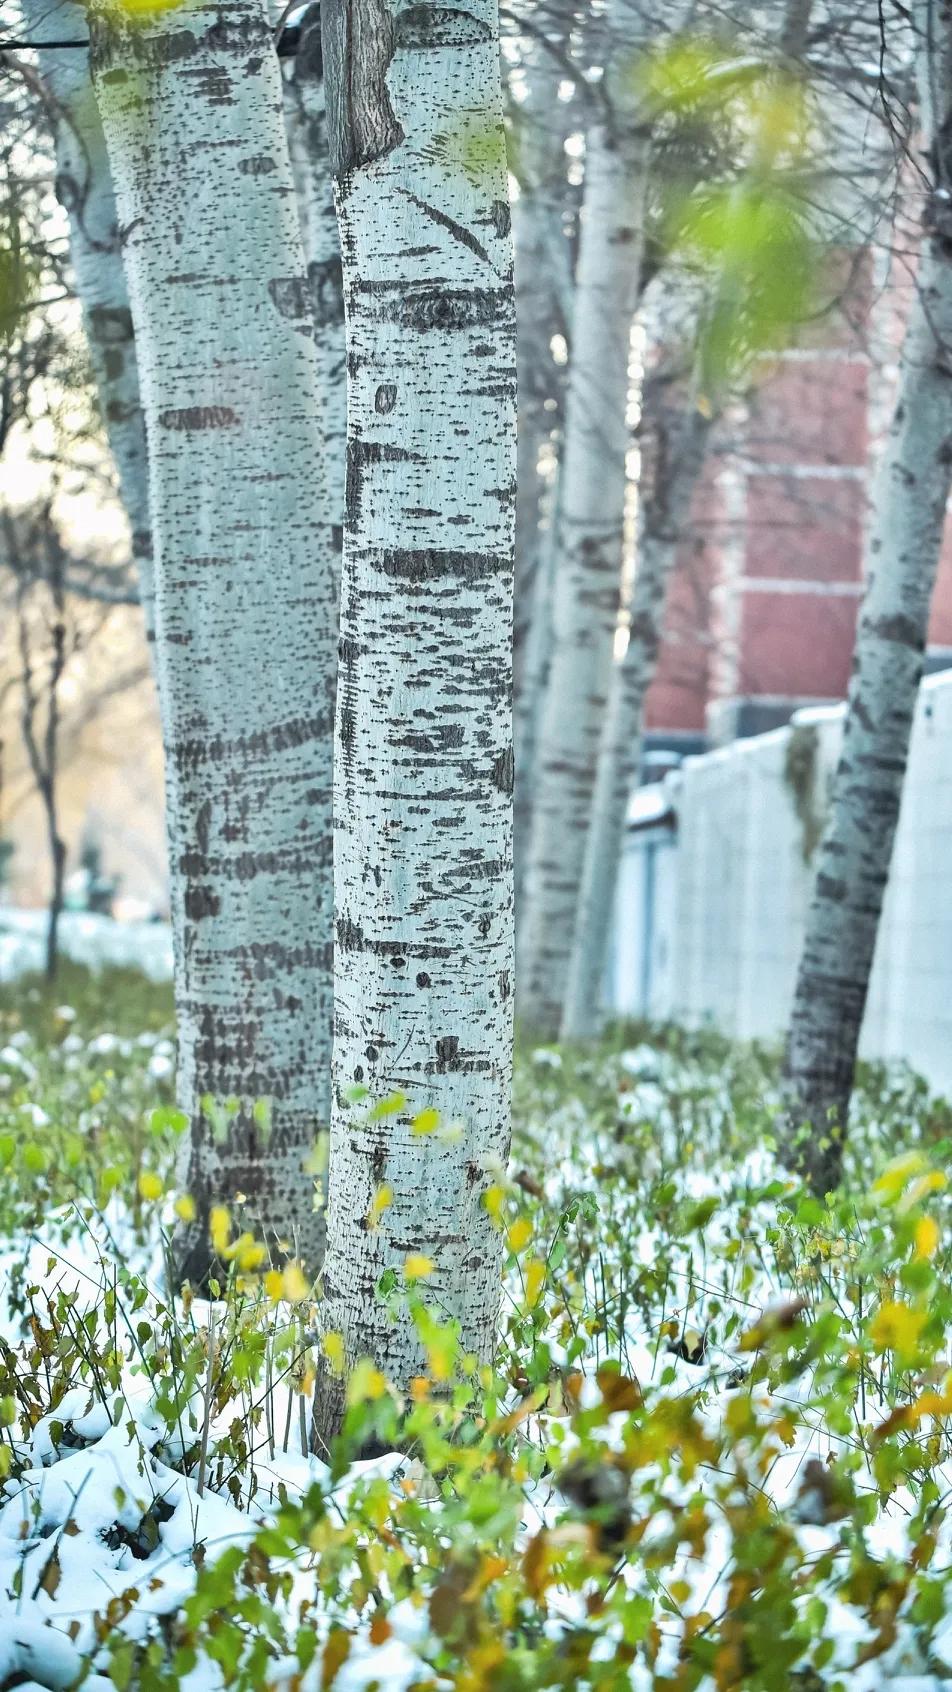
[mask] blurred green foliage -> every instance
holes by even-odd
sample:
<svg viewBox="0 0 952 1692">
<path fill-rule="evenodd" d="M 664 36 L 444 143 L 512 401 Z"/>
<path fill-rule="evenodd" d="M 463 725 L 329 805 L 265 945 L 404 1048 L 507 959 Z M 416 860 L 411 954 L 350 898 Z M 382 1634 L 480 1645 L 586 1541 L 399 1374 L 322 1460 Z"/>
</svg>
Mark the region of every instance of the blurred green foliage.
<svg viewBox="0 0 952 1692">
<path fill-rule="evenodd" d="M 8 193 L 0 205 L 0 345 L 7 347 L 22 331 L 23 319 L 35 295 L 40 278 L 41 268 L 30 241 L 29 230 L 25 226 L 22 211 L 14 194 Z"/>
<path fill-rule="evenodd" d="M 639 60 L 628 75 L 628 93 L 652 119 L 660 189 L 658 238 L 663 254 L 701 272 L 706 294 L 699 345 L 699 379 L 708 400 L 719 400 L 730 386 L 744 379 L 758 358 L 781 349 L 810 311 L 819 257 L 801 190 L 816 160 L 820 127 L 807 83 L 785 65 L 744 54 L 732 39 L 679 37 Z"/>
</svg>

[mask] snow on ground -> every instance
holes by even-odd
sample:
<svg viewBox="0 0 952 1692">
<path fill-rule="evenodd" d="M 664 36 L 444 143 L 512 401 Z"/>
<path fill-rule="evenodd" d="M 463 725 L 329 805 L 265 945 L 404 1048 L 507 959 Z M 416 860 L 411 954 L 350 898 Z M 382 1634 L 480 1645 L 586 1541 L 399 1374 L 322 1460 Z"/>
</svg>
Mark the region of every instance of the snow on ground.
<svg viewBox="0 0 952 1692">
<path fill-rule="evenodd" d="M 60 917 L 59 942 L 63 954 L 76 962 L 96 968 L 112 965 L 138 968 L 154 981 L 170 979 L 172 971 L 171 928 L 164 922 L 119 922 L 100 914 L 66 911 Z M 0 981 L 10 981 L 23 974 L 43 968 L 47 918 L 45 911 L 0 906 Z"/>
<path fill-rule="evenodd" d="M 98 1646 L 92 1619 L 134 1588 L 138 1596 L 118 1625 L 134 1641 L 152 1637 L 164 1616 L 180 1611 L 196 1585 L 196 1562 L 248 1541 L 273 1512 L 280 1492 L 297 1499 L 316 1481 L 342 1511 L 350 1488 L 376 1474 L 387 1480 L 396 1504 L 407 1475 L 407 1459 L 394 1452 L 353 1466 L 340 1481 L 302 1448 L 297 1415 L 287 1418 L 292 1437 L 255 1458 L 256 1484 L 242 1502 L 174 1466 L 181 1453 L 156 1411 L 153 1389 L 129 1356 L 119 1393 L 108 1402 L 89 1384 L 77 1387 L 31 1431 L 26 1468 L 0 1489 L 0 1596 L 0 1684 L 64 1690 L 91 1664 L 83 1686 L 108 1692 L 108 1656 Z M 756 1148 L 731 1163 L 677 1158 L 680 1100 L 698 1081 L 677 1059 L 645 1045 L 621 1057 L 618 1119 L 635 1133 L 639 1122 L 652 1124 L 643 1161 L 664 1160 L 678 1170 L 679 1201 L 694 1206 L 717 1200 L 695 1242 L 674 1253 L 668 1319 L 704 1327 L 703 1303 L 735 1300 L 732 1284 L 714 1285 L 744 1227 L 764 1237 L 772 1215 L 770 1202 L 757 1199 L 777 1172 L 769 1153 Z M 813 1685 L 817 1691 L 841 1679 L 852 1692 L 942 1692 L 952 1678 L 952 1615 L 934 1629 L 925 1661 L 913 1628 L 904 1620 L 885 1655 L 863 1662 L 874 1631 L 859 1610 L 841 1600 L 833 1584 L 824 1632 L 835 1641 L 835 1652 Z M 403 1600 L 388 1608 L 389 1638 L 372 1641 L 366 1619 L 342 1606 L 314 1610 L 310 1624 L 323 1640 L 332 1622 L 352 1630 L 351 1654 L 332 1680 L 337 1692 L 405 1692 L 418 1681 L 434 1684 L 427 1607 Z M 732 1374 L 751 1360 L 734 1341 L 712 1342 L 702 1364 L 677 1354 L 633 1307 L 625 1326 L 625 1363 L 645 1393 L 676 1400 L 700 1394 L 704 1424 L 716 1431 L 732 1403 Z M 586 1126 L 582 1103 L 573 1097 L 545 1120 L 551 1142 L 540 1159 L 557 1208 L 565 1191 L 598 1192 L 603 1202 L 600 1238 L 608 1242 L 630 1196 L 604 1165 L 620 1141 Z M 829 1432 L 811 1408 L 763 1481 L 763 1489 L 812 1559 L 836 1552 L 839 1529 L 806 1485 L 808 1465 L 834 1449 Z M 76 1292 L 78 1311 L 100 1306 L 109 1275 L 109 1236 L 79 1235 L 67 1244 L 51 1225 L 50 1240 L 16 1241 L 0 1262 L 0 1286 L 10 1262 L 28 1253 L 30 1278 L 42 1284 L 47 1253 L 56 1254 L 55 1283 Z M 687 1610 L 717 1612 L 728 1606 L 732 1543 L 727 1527 L 716 1527 L 699 1555 L 685 1550 L 672 1571 L 690 1591 Z M 912 1495 L 901 1487 L 865 1532 L 881 1563 L 909 1561 Z M 566 1504 L 549 1478 L 525 1484 L 519 1554 L 541 1528 L 557 1528 Z M 291 1657 L 270 1665 L 264 1685 L 276 1692 L 315 1692 L 323 1684 L 320 1658 L 303 1674 Z M 773 1268 L 766 1263 L 735 1294 L 749 1324 L 782 1293 Z M 686 1502 L 680 1482 L 669 1487 L 640 1545 L 645 1554 L 665 1539 Z M 631 1692 L 651 1692 L 658 1675 L 678 1675 L 678 1643 L 672 1633 L 653 1672 L 640 1662 L 631 1668 Z M 666 1246 L 664 1230 L 636 1214 L 636 1262 L 649 1270 Z M 586 1623 L 581 1595 L 566 1593 L 544 1625 L 554 1635 Z M 229 1684 L 219 1666 L 204 1657 L 181 1682 L 184 1692 L 213 1692 Z M 162 1296 L 157 1255 L 145 1273 L 151 1303 L 136 1314 L 149 1319 Z M 621 1411 L 605 1430 L 603 1452 L 622 1450 L 627 1416 Z M 952 1566 L 952 1531 L 944 1522 L 937 1533 L 935 1569 Z M 644 1561 L 635 1550 L 621 1577 L 633 1592 L 643 1590 Z M 808 1409 L 812 1383 L 787 1382 L 787 1402 Z M 539 1051 L 534 1065 L 541 1075 L 558 1075 L 559 1053 Z M 211 1421 L 209 1451 L 227 1434 L 231 1408 Z M 952 1466 L 940 1464 L 933 1473 L 939 1492 L 952 1495 Z M 314 1588 L 306 1547 L 302 1546 L 299 1591 Z M 18 1322 L 9 1310 L 0 1316 L 0 1332 L 14 1344 Z M 554 1365 L 563 1366 L 565 1350 L 555 1329 L 547 1338 Z M 271 1423 L 284 1428 L 287 1391 L 276 1394 Z M 619 1641 L 607 1626 L 597 1649 L 609 1661 Z M 586 1406 L 600 1403 L 596 1380 L 588 1377 L 582 1395 Z M 207 1326 L 210 1307 L 195 1303 L 191 1325 Z M 575 1436 L 568 1429 L 559 1454 L 565 1461 Z M 727 1086 L 719 1108 L 731 1112 Z"/>
</svg>

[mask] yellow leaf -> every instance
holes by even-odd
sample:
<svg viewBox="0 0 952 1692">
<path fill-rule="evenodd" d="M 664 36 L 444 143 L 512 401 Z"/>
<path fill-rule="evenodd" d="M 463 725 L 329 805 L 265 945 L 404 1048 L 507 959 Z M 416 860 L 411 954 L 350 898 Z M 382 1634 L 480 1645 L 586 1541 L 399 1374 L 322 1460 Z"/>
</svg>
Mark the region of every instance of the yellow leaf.
<svg viewBox="0 0 952 1692">
<path fill-rule="evenodd" d="M 915 1256 L 919 1259 L 930 1259 L 934 1256 L 939 1243 L 940 1233 L 938 1225 L 933 1217 L 922 1217 L 917 1223 L 915 1231 Z"/>
<path fill-rule="evenodd" d="M 217 1254 L 222 1258 L 227 1252 L 230 1240 L 231 1226 L 229 1211 L 223 1206 L 212 1206 L 209 1218 L 209 1230 L 212 1244 Z"/>
<path fill-rule="evenodd" d="M 888 1301 L 882 1304 L 871 1320 L 869 1330 L 870 1338 L 876 1350 L 882 1352 L 892 1350 L 903 1363 L 914 1360 L 918 1350 L 922 1331 L 926 1321 L 926 1312 L 915 1310 L 903 1301 Z"/>
<path fill-rule="evenodd" d="M 456 1361 L 457 1347 L 455 1336 L 450 1329 L 435 1333 L 426 1345 L 427 1359 L 432 1379 L 437 1382 L 445 1382 L 451 1378 Z"/>
<path fill-rule="evenodd" d="M 157 15 L 175 9 L 182 4 L 184 0 L 112 0 L 117 9 L 126 14 L 131 20 L 144 20 L 153 15 Z"/>
<path fill-rule="evenodd" d="M 531 1240 L 533 1233 L 533 1226 L 527 1218 L 520 1217 L 513 1222 L 508 1231 L 507 1242 L 510 1250 L 517 1252 L 521 1251 Z"/>
<path fill-rule="evenodd" d="M 272 1269 L 264 1276 L 264 1286 L 266 1294 L 271 1300 L 276 1302 L 282 1297 L 283 1289 L 283 1273 L 277 1269 Z"/>
<path fill-rule="evenodd" d="M 373 1230 L 379 1226 L 380 1218 L 384 1211 L 391 1206 L 393 1199 L 393 1192 L 392 1187 L 384 1183 L 378 1186 L 372 1198 L 366 1217 L 366 1224 L 368 1229 Z"/>
<path fill-rule="evenodd" d="M 188 1223 L 194 1220 L 196 1213 L 195 1202 L 191 1195 L 185 1194 L 178 1197 L 175 1201 L 174 1208 L 176 1216 L 183 1222 Z"/>
<path fill-rule="evenodd" d="M 435 1265 L 432 1259 L 422 1253 L 411 1253 L 405 1258 L 404 1267 L 404 1275 L 407 1280 L 414 1280 L 428 1277 L 433 1272 Z"/>
<path fill-rule="evenodd" d="M 412 1119 L 411 1130 L 414 1135 L 426 1135 L 435 1131 L 440 1124 L 440 1112 L 434 1108 L 424 1109 Z"/>
<path fill-rule="evenodd" d="M 163 1193 L 163 1183 L 161 1178 L 157 1173 L 150 1171 L 141 1171 L 138 1180 L 138 1190 L 142 1200 L 153 1201 L 159 1199 Z"/>
<path fill-rule="evenodd" d="M 904 1212 L 919 1202 L 930 1193 L 944 1190 L 948 1184 L 946 1175 L 940 1170 L 931 1170 L 921 1175 L 913 1182 L 904 1196 L 901 1208 Z"/>
<path fill-rule="evenodd" d="M 305 1300 L 309 1295 L 311 1287 L 299 1264 L 292 1262 L 285 1266 L 282 1276 L 282 1297 L 290 1302 L 299 1302 Z"/>
<path fill-rule="evenodd" d="M 543 1288 L 546 1272 L 544 1263 L 535 1257 L 527 1261 L 525 1271 L 526 1293 L 526 1300 L 528 1308 L 532 1309 L 537 1305 Z"/>
<path fill-rule="evenodd" d="M 379 1399 L 386 1391 L 386 1381 L 384 1376 L 367 1357 L 359 1360 L 351 1374 L 347 1386 L 347 1402 L 349 1406 Z"/>
<path fill-rule="evenodd" d="M 260 1268 L 267 1258 L 267 1250 L 263 1243 L 257 1242 L 251 1234 L 246 1232 L 241 1235 L 234 1249 L 234 1253 L 238 1268 L 241 1272 L 250 1272 Z"/>
<path fill-rule="evenodd" d="M 909 1178 L 923 1170 L 926 1160 L 920 1151 L 910 1151 L 891 1161 L 881 1175 L 873 1185 L 872 1191 L 874 1195 L 888 1201 L 893 1201 L 899 1196 Z"/>
<path fill-rule="evenodd" d="M 494 1184 L 488 1188 L 483 1197 L 484 1207 L 494 1221 L 501 1222 L 502 1211 L 505 1202 L 506 1194 L 504 1187 L 498 1184 Z"/>
<path fill-rule="evenodd" d="M 339 1333 L 331 1331 L 322 1336 L 321 1345 L 332 1371 L 336 1376 L 340 1377 L 344 1374 L 346 1361 L 343 1338 Z"/>
</svg>

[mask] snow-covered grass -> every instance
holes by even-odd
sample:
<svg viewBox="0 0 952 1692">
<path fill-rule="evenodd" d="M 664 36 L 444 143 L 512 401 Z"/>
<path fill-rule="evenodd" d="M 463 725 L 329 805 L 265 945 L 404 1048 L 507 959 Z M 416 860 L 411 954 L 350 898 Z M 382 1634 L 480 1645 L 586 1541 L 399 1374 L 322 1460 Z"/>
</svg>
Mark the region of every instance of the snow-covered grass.
<svg viewBox="0 0 952 1692">
<path fill-rule="evenodd" d="M 628 1033 L 587 1056 L 556 1050 L 523 1052 L 517 1068 L 515 1149 L 509 1177 L 488 1187 L 485 1200 L 506 1240 L 503 1316 L 496 1367 L 474 1373 L 427 1293 L 425 1268 L 380 1296 L 412 1303 L 426 1365 L 407 1404 L 367 1365 L 350 1378 L 348 1427 L 334 1451 L 308 1454 L 308 1405 L 318 1347 L 335 1363 L 335 1336 L 319 1337 L 319 1290 L 265 1271 L 237 1215 L 215 1219 L 231 1270 L 217 1302 L 170 1297 L 163 1283 L 163 1236 L 181 1203 L 172 1172 L 181 1123 L 171 1106 L 167 998 L 109 973 L 70 979 L 68 1000 L 50 1001 L 34 986 L 0 997 L 0 1139 L 3 1308 L 0 1329 L 0 1687 L 235 1688 L 529 1692 L 537 1688 L 658 1689 L 935 1692 L 952 1678 L 950 1285 L 949 1112 L 908 1075 L 867 1074 L 856 1112 L 849 1194 L 826 1206 L 794 1190 L 773 1151 L 774 1068 L 771 1057 L 708 1039 Z"/>
<path fill-rule="evenodd" d="M 119 922 L 95 913 L 66 911 L 62 913 L 59 925 L 59 946 L 65 957 L 91 968 L 135 967 L 154 981 L 169 980 L 172 968 L 171 932 L 168 923 L 140 921 Z M 0 905 L 0 982 L 10 982 L 42 967 L 46 942 L 47 916 L 43 910 Z"/>
</svg>

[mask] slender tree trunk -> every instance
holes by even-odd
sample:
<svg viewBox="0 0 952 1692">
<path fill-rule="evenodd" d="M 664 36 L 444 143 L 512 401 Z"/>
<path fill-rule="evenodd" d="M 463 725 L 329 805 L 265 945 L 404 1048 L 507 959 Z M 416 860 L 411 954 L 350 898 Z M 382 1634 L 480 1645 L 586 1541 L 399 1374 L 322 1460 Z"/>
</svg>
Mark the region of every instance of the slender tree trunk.
<svg viewBox="0 0 952 1692">
<path fill-rule="evenodd" d="M 818 1193 L 831 1189 L 840 1179 L 845 1130 L 874 949 L 895 834 L 952 473 L 952 10 L 948 0 L 921 0 L 912 10 L 918 37 L 918 67 L 925 149 L 920 262 L 902 355 L 896 408 L 876 480 L 867 547 L 867 585 L 859 622 L 842 748 L 834 781 L 828 825 L 821 844 L 791 1018 L 786 1061 L 788 1104 L 787 1153 Z"/>
<path fill-rule="evenodd" d="M 647 391 L 641 435 L 644 456 L 651 464 L 642 466 L 637 555 L 626 652 L 614 668 L 604 725 L 585 853 L 572 958 L 566 988 L 561 1032 L 564 1039 L 578 1039 L 593 1035 L 600 1028 L 602 997 L 628 804 L 641 764 L 644 701 L 655 671 L 668 584 L 703 463 L 710 426 L 709 417 L 698 409 L 693 392 L 685 394 L 683 382 L 674 391 L 662 375 Z"/>
<path fill-rule="evenodd" d="M 492 1354 L 500 1283 L 500 1238 L 482 1201 L 509 1148 L 513 978 L 511 652 L 515 431 L 515 362 L 512 260 L 495 2 L 413 5 L 393 19 L 383 0 L 324 0 L 324 47 L 344 267 L 349 376 L 348 462 L 336 751 L 336 1017 L 324 1323 L 343 1337 L 347 1362 L 367 1354 L 403 1389 L 427 1364 L 410 1317 L 392 1316 L 377 1295 L 379 1281 L 417 1251 L 433 1260 L 426 1291 L 460 1324 L 463 1350 L 484 1361 Z M 318 1448 L 335 1433 L 343 1413 L 343 1383 L 327 1368 L 318 1378 L 314 1432 Z M 356 1085 L 377 1103 L 395 1095 L 391 1113 L 372 1120 L 351 1098 Z M 414 1131 L 416 1113 L 435 1106 L 444 1125 L 435 1134 Z"/>
<path fill-rule="evenodd" d="M 16 602 L 22 707 L 21 722 L 27 756 L 38 795 L 43 807 L 50 860 L 50 880 L 43 974 L 51 984 L 56 978 L 59 960 L 59 925 L 63 907 L 67 848 L 61 836 L 58 799 L 60 704 L 60 688 L 67 660 L 65 612 L 61 558 L 52 548 L 48 560 L 50 567 L 48 582 L 52 603 L 49 656 L 45 687 L 45 722 L 42 726 L 25 597 L 25 577 L 18 585 Z"/>
<path fill-rule="evenodd" d="M 178 1270 L 201 1283 L 211 1268 L 206 1218 L 212 1203 L 245 1204 L 237 1223 L 316 1265 L 323 1233 L 305 1163 L 328 1116 L 332 1001 L 331 772 L 335 597 L 330 547 L 320 521 L 322 445 L 307 286 L 283 115 L 280 73 L 261 0 L 232 0 L 226 10 L 205 0 L 186 0 L 181 7 L 130 19 L 109 3 L 91 7 L 92 64 L 121 217 L 148 432 L 155 526 L 157 655 L 166 707 L 166 761 L 181 1102 L 191 1121 L 183 1181 L 198 1203 L 197 1221 L 179 1243 Z"/>
<path fill-rule="evenodd" d="M 343 526 L 346 454 L 347 393 L 342 270 L 333 181 L 328 144 L 319 5 L 313 4 L 302 19 L 296 53 L 284 61 L 284 96 L 286 125 L 302 232 L 313 318 L 324 435 L 326 520 L 332 546 L 335 576 L 339 584 Z"/>
<path fill-rule="evenodd" d="M 540 472 L 541 457 L 562 427 L 566 369 L 554 359 L 553 340 L 558 334 L 569 340 L 572 286 L 571 257 L 566 225 L 569 200 L 564 144 L 570 108 L 557 97 L 563 72 L 557 58 L 541 44 L 533 43 L 524 62 L 526 97 L 512 109 L 520 178 L 514 214 L 519 420 L 518 427 L 514 631 L 514 733 L 515 755 L 514 843 L 517 938 L 522 916 L 522 887 L 530 835 L 536 728 L 540 699 L 539 684 L 547 665 L 551 571 L 551 536 L 543 521 L 553 517 L 553 489 Z M 565 33 L 564 28 L 554 38 L 558 47 Z"/>
<path fill-rule="evenodd" d="M 81 48 L 40 48 L 38 67 L 51 100 L 56 152 L 57 194 L 68 215 L 71 260 L 82 311 L 105 431 L 118 475 L 120 492 L 130 527 L 132 547 L 147 638 L 154 640 L 154 595 L 147 445 L 140 398 L 136 343 L 121 252 L 115 199 L 104 134 L 91 83 L 88 53 Z M 88 31 L 85 8 L 69 0 L 21 0 L 30 41 L 84 39 Z"/>
<path fill-rule="evenodd" d="M 616 109 L 613 132 L 600 122 L 587 134 L 585 187 L 575 298 L 559 508 L 559 550 L 553 586 L 551 659 L 539 730 L 527 878 L 527 903 L 520 968 L 521 1014 L 528 1028 L 545 1037 L 559 1032 L 564 986 L 570 958 L 603 716 L 610 684 L 619 598 L 626 488 L 629 337 L 638 295 L 646 171 L 646 140 L 638 126 Z"/>
<path fill-rule="evenodd" d="M 537 752 L 540 718 L 546 693 L 552 646 L 552 607 L 558 543 L 558 480 L 550 491 L 547 529 L 539 535 L 525 630 L 520 685 L 514 699 L 515 789 L 514 798 L 514 840 L 517 1003 L 524 970 L 523 926 L 525 921 L 527 860 L 531 836 L 533 801 L 537 772 Z"/>
</svg>

